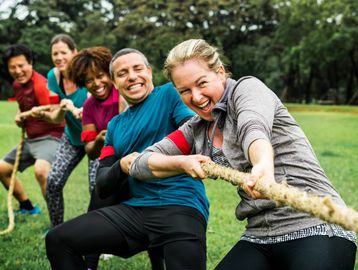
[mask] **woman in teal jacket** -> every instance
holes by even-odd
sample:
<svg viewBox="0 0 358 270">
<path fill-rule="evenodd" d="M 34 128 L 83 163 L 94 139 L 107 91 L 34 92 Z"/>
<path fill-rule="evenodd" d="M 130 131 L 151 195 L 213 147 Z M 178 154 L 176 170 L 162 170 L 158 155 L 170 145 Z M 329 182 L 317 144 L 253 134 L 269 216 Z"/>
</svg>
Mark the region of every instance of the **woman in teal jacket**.
<svg viewBox="0 0 358 270">
<path fill-rule="evenodd" d="M 81 140 L 82 125 L 81 121 L 82 115 L 82 107 L 87 98 L 88 94 L 86 87 L 79 88 L 67 78 L 66 71 L 68 64 L 77 53 L 76 45 L 72 38 L 64 33 L 54 36 L 51 42 L 51 56 L 55 67 L 49 71 L 47 75 L 48 81 L 48 88 L 59 96 L 61 100 L 59 108 L 48 112 L 40 112 L 45 120 L 52 122 L 60 122 L 66 120 L 65 130 L 52 167 L 47 180 L 46 197 L 47 204 L 51 222 L 53 227 L 63 222 L 64 218 L 64 212 L 63 189 L 72 171 L 76 167 L 86 154 L 84 144 Z M 95 173 L 98 166 L 98 161 L 94 160 L 88 160 L 88 171 L 90 187 L 90 192 L 92 191 L 95 181 Z"/>
</svg>

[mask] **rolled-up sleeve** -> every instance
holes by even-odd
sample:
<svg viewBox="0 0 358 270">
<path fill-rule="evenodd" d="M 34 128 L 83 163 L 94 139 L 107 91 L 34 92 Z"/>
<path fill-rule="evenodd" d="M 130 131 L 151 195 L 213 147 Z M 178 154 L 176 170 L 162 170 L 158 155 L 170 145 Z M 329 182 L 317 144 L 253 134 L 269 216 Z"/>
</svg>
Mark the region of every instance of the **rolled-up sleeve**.
<svg viewBox="0 0 358 270">
<path fill-rule="evenodd" d="M 243 81 L 236 90 L 234 94 L 234 99 L 236 111 L 237 124 L 238 140 L 241 143 L 246 159 L 249 160 L 248 150 L 252 142 L 258 139 L 264 139 L 270 142 L 271 140 L 273 124 L 277 103 L 277 99 L 274 93 L 264 84 L 259 79 L 254 78 Z"/>
</svg>

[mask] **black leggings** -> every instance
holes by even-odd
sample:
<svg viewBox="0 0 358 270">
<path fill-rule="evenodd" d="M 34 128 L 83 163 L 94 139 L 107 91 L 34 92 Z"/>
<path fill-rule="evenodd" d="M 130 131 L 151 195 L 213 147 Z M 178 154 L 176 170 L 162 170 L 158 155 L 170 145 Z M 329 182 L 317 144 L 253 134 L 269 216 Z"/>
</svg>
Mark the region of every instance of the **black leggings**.
<svg viewBox="0 0 358 270">
<path fill-rule="evenodd" d="M 96 171 L 97 176 L 96 178 L 96 182 L 101 181 L 96 184 L 92 190 L 90 200 L 88 211 L 96 210 L 101 208 L 118 204 L 123 201 L 129 199 L 129 195 L 128 176 L 120 171 L 120 167 L 118 163 L 119 162 L 113 155 L 104 159 L 99 160 L 98 167 Z M 88 269 L 96 270 L 98 265 L 100 254 L 90 254 L 85 256 L 86 265 Z M 163 270 L 164 263 L 162 258 L 150 254 L 150 257 L 152 265 L 152 270 Z"/>
<path fill-rule="evenodd" d="M 106 198 L 102 199 L 98 196 L 97 191 L 97 187 L 95 186 L 91 193 L 90 202 L 88 207 L 88 211 L 91 211 L 99 209 L 103 207 L 111 206 L 117 204 L 123 200 L 122 196 L 119 192 L 115 193 L 114 193 Z M 98 266 L 98 262 L 99 260 L 100 254 L 90 254 L 85 256 L 86 265 L 88 269 L 96 270 Z M 163 268 L 152 268 L 154 269 L 152 270 L 157 269 L 159 270 Z"/>
<path fill-rule="evenodd" d="M 106 198 L 102 199 L 98 196 L 97 191 L 97 187 L 95 186 L 91 194 L 90 203 L 88 209 L 90 211 L 96 210 L 104 207 L 111 206 L 117 204 L 127 198 L 126 194 L 120 190 L 117 190 L 120 192 L 115 192 L 111 195 Z M 150 250 L 148 254 L 151 262 L 152 270 L 165 270 L 163 255 L 155 251 Z M 85 256 L 85 262 L 88 269 L 96 270 L 98 266 L 98 262 L 99 260 L 100 254 L 90 254 Z"/>
<path fill-rule="evenodd" d="M 354 243 L 343 238 L 338 237 L 318 236 L 314 236 L 276 244 L 256 244 L 245 241 L 239 241 L 230 251 L 218 265 L 214 270 L 232 270 L 236 269 L 245 270 L 351 270 L 354 268 L 356 248 Z"/>
<path fill-rule="evenodd" d="M 108 253 L 117 255 L 123 257 L 129 257 L 139 252 L 147 249 L 149 243 L 137 244 L 134 251 L 128 245 L 128 239 L 123 232 L 118 229 L 118 226 L 114 226 L 112 222 L 96 211 L 92 211 L 88 213 L 64 223 L 56 227 L 49 232 L 46 237 L 46 250 L 49 261 L 53 270 L 74 270 L 87 269 L 82 256 L 95 253 Z M 188 238 L 184 238 L 169 242 L 165 242 L 160 248 L 160 252 L 163 256 L 165 261 L 166 270 L 183 270 L 188 269 L 197 270 L 206 269 L 206 247 L 200 239 Z M 154 248 L 158 251 L 159 247 Z M 127 250 L 131 250 L 130 254 Z"/>
</svg>

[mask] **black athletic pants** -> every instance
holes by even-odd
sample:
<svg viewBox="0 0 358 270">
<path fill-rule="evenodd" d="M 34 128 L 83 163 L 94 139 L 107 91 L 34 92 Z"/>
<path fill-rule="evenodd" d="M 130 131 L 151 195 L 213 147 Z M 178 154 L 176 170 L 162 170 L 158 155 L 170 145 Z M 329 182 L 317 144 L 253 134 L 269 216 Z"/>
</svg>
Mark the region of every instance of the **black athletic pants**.
<svg viewBox="0 0 358 270">
<path fill-rule="evenodd" d="M 214 270 L 234 270 L 238 269 L 243 270 L 353 270 L 355 261 L 356 251 L 356 247 L 354 243 L 343 238 L 338 237 L 318 236 L 304 238 L 276 244 L 257 244 L 244 241 L 239 241 L 230 251 L 218 265 Z"/>
<path fill-rule="evenodd" d="M 206 270 L 206 246 L 205 242 L 206 222 L 198 211 L 189 207 L 171 206 L 139 208 L 123 205 L 117 205 L 89 212 L 83 215 L 59 225 L 52 229 L 46 236 L 46 252 L 53 270 L 78 270 L 87 269 L 82 256 L 97 253 L 109 253 L 126 258 L 145 250 L 155 250 L 163 255 L 165 262 L 166 270 Z"/>
</svg>

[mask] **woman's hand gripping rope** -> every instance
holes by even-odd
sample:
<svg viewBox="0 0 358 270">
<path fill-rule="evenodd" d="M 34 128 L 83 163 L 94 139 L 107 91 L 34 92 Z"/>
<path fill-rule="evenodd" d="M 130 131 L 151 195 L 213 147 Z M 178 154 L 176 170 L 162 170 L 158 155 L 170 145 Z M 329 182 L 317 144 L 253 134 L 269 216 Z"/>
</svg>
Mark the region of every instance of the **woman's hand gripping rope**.
<svg viewBox="0 0 358 270">
<path fill-rule="evenodd" d="M 258 192 L 259 196 L 262 197 L 273 200 L 279 205 L 284 204 L 289 206 L 299 211 L 304 212 L 330 223 L 334 223 L 340 225 L 344 228 L 358 233 L 358 213 L 353 209 L 339 205 L 333 202 L 331 196 L 320 197 L 316 195 L 307 194 L 307 193 L 290 186 L 285 182 L 279 184 L 273 181 L 265 181 L 259 178 L 251 190 Z M 202 167 L 208 178 L 225 180 L 236 186 L 242 186 L 246 192 L 248 189 L 244 179 L 250 179 L 250 175 L 233 169 L 224 167 L 211 162 L 202 163 Z M 253 197 L 256 198 L 255 194 Z"/>
</svg>

